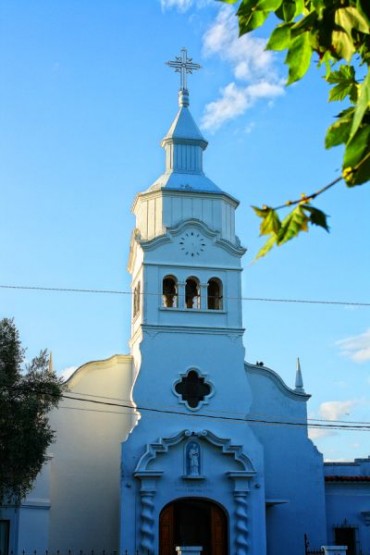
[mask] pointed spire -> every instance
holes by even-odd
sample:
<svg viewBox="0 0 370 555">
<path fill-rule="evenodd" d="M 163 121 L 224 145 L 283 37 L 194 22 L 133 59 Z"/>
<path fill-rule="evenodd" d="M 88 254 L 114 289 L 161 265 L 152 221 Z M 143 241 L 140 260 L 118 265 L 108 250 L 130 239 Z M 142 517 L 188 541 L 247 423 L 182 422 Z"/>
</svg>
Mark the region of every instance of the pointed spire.
<svg viewBox="0 0 370 555">
<path fill-rule="evenodd" d="M 179 109 L 166 135 L 162 140 L 161 145 L 165 151 L 165 172 L 153 184 L 149 190 L 167 189 L 184 191 L 207 192 L 219 194 L 223 193 L 216 184 L 211 181 L 203 172 L 203 152 L 207 147 L 208 143 L 197 126 L 189 110 L 189 94 L 187 84 L 187 75 L 202 67 L 187 56 L 187 50 L 183 48 L 180 55 L 166 64 L 180 74 L 180 88 L 178 94 Z"/>
<path fill-rule="evenodd" d="M 52 353 L 51 351 L 49 355 L 49 359 L 48 368 L 49 372 L 54 372 L 53 357 Z"/>
<path fill-rule="evenodd" d="M 297 361 L 296 377 L 295 382 L 295 390 L 296 392 L 305 393 L 304 388 L 302 375 L 300 361 L 298 356 Z"/>
</svg>

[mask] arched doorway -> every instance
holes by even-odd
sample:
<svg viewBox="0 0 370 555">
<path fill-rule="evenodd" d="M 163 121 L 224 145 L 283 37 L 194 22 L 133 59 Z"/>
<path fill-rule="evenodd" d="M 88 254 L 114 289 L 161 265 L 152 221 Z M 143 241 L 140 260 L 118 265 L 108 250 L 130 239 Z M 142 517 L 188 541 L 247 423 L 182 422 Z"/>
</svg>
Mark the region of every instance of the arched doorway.
<svg viewBox="0 0 370 555">
<path fill-rule="evenodd" d="M 165 507 L 161 512 L 159 520 L 159 555 L 176 555 L 176 546 L 203 546 L 202 555 L 228 555 L 227 542 L 227 518 L 223 509 L 215 503 L 206 499 L 198 498 L 182 498 L 176 500 Z"/>
</svg>

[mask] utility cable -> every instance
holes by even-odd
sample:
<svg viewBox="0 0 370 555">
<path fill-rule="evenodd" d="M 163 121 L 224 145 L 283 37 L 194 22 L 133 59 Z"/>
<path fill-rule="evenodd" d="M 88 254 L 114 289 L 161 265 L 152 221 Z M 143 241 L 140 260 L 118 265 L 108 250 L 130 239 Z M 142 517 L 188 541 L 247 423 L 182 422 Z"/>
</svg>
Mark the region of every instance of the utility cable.
<svg viewBox="0 0 370 555">
<path fill-rule="evenodd" d="M 360 307 L 370 307 L 370 302 L 358 301 L 350 301 L 328 300 L 276 298 L 268 297 L 239 297 L 227 296 L 226 299 L 253 302 L 287 303 L 319 305 L 330 305 Z M 68 293 L 97 294 L 122 295 L 133 295 L 133 292 L 121 290 L 99 289 L 69 288 L 54 287 L 34 286 L 12 285 L 0 284 L 0 289 L 20 290 L 31 291 L 57 292 Z M 148 292 L 139 294 L 142 296 L 151 296 L 162 297 L 162 293 L 155 293 Z"/>
<path fill-rule="evenodd" d="M 264 418 L 233 417 L 221 416 L 216 414 L 184 413 L 180 411 L 128 404 L 104 401 L 100 401 L 95 399 L 88 399 L 69 395 L 65 393 L 61 396 L 65 399 L 113 407 L 123 408 L 140 411 L 162 414 L 166 414 L 206 419 L 237 422 L 255 424 L 296 426 L 324 429 L 350 430 L 365 431 L 370 431 L 370 422 L 358 423 L 353 422 L 343 423 L 346 421 L 323 421 L 319 422 L 313 419 L 306 422 L 292 421 L 268 420 Z"/>
</svg>

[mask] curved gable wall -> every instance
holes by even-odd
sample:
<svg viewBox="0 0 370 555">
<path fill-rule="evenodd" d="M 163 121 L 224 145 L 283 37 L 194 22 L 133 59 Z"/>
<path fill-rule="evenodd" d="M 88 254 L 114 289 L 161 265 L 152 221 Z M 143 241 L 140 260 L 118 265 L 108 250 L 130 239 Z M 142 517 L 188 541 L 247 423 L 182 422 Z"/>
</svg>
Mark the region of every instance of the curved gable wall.
<svg viewBox="0 0 370 555">
<path fill-rule="evenodd" d="M 307 403 L 309 395 L 298 393 L 288 387 L 275 372 L 265 367 L 246 364 L 245 367 L 252 393 L 252 402 L 248 418 L 257 421 L 265 421 L 252 424 L 252 428 L 263 446 L 265 467 L 267 537 L 274 537 L 274 545 L 267 546 L 269 555 L 279 555 L 279 544 L 285 544 L 288 553 L 298 553 L 302 547 L 294 544 L 288 546 L 290 539 L 294 541 L 290 528 L 293 521 L 296 528 L 295 537 L 301 537 L 303 542 L 304 534 L 308 534 L 312 545 L 319 545 L 325 535 L 325 499 L 322 456 L 307 436 Z"/>
</svg>

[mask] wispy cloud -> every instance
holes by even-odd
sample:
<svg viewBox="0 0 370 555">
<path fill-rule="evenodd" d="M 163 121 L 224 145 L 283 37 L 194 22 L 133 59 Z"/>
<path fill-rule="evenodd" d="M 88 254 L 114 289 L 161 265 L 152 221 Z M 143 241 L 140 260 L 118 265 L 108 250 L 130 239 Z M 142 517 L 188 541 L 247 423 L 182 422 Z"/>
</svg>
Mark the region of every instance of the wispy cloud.
<svg viewBox="0 0 370 555">
<path fill-rule="evenodd" d="M 243 114 L 260 99 L 270 100 L 284 94 L 284 86 L 278 74 L 273 53 L 265 50 L 266 40 L 259 38 L 254 38 L 248 35 L 238 38 L 238 28 L 234 10 L 229 5 L 221 8 L 214 22 L 210 25 L 203 38 L 203 52 L 205 56 L 217 56 L 223 61 L 230 64 L 234 80 L 221 89 L 219 98 L 206 105 L 201 127 L 208 130 L 214 131 L 226 122 Z"/>
<path fill-rule="evenodd" d="M 218 7 L 214 0 L 160 0 L 160 4 L 163 11 L 174 9 L 182 13 L 188 12 L 192 8 L 199 9 L 210 6 L 217 14 L 202 37 L 203 47 L 203 53 L 205 57 L 216 56 L 223 62 L 229 65 L 233 76 L 233 80 L 221 87 L 219 98 L 210 102 L 206 105 L 201 123 L 202 128 L 209 131 L 215 131 L 225 123 L 242 115 L 259 100 L 263 99 L 267 101 L 267 105 L 271 106 L 272 100 L 284 93 L 284 84 L 278 73 L 274 53 L 265 50 L 266 40 L 246 35 L 239 37 L 237 16 L 233 7 L 225 5 Z"/>
<path fill-rule="evenodd" d="M 323 438 L 331 437 L 337 435 L 337 432 L 334 431 L 329 429 L 313 428 L 309 428 L 308 433 L 308 437 L 312 440 L 325 439 Z"/>
<path fill-rule="evenodd" d="M 214 3 L 214 0 L 160 0 L 161 7 L 163 11 L 172 9 L 176 9 L 181 12 L 187 12 L 190 8 L 194 6 L 198 8 L 202 8 L 210 4 L 211 2 Z"/>
<path fill-rule="evenodd" d="M 59 372 L 58 371 L 58 376 L 63 378 L 65 382 L 71 375 L 72 375 L 77 368 L 77 366 L 71 366 L 65 368 Z"/>
<path fill-rule="evenodd" d="M 336 345 L 338 345 L 342 356 L 348 357 L 352 360 L 357 363 L 362 363 L 370 360 L 370 329 L 369 329 L 363 333 L 356 336 L 352 336 L 341 340 L 336 342 Z"/>
<path fill-rule="evenodd" d="M 320 405 L 319 412 L 321 418 L 326 420 L 333 421 L 341 419 L 345 416 L 349 416 L 352 408 L 360 404 L 360 400 L 349 400 L 345 401 L 331 401 L 325 402 Z"/>
<path fill-rule="evenodd" d="M 160 0 L 160 2 L 162 10 L 165 10 L 175 8 L 179 10 L 180 11 L 184 12 L 186 11 L 192 6 L 193 2 L 192 0 Z"/>
</svg>

